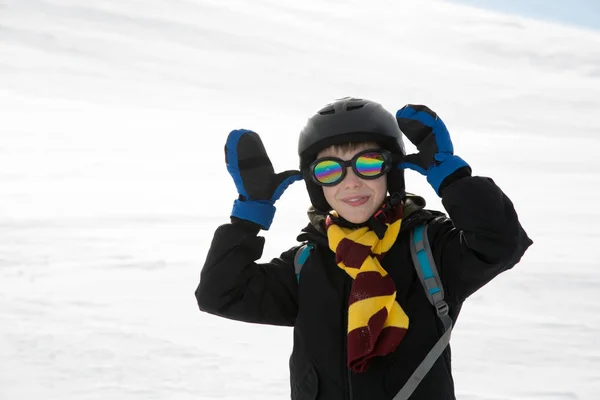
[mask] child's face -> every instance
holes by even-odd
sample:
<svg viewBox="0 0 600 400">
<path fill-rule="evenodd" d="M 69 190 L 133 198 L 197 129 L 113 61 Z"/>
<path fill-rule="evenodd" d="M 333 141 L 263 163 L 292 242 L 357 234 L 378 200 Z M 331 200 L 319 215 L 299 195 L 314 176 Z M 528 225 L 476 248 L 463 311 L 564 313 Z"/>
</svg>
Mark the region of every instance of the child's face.
<svg viewBox="0 0 600 400">
<path fill-rule="evenodd" d="M 366 180 L 359 177 L 355 174 L 351 167 L 348 167 L 344 179 L 338 184 L 334 186 L 322 186 L 325 198 L 331 207 L 346 220 L 353 223 L 362 223 L 368 220 L 382 204 L 387 194 L 387 185 L 386 174 L 376 179 Z M 379 147 L 366 143 L 357 144 L 352 150 L 344 150 L 334 147 L 330 147 L 321 151 L 316 158 L 327 157 L 335 157 L 345 160 L 350 160 L 354 155 L 363 150 L 371 149 Z"/>
</svg>

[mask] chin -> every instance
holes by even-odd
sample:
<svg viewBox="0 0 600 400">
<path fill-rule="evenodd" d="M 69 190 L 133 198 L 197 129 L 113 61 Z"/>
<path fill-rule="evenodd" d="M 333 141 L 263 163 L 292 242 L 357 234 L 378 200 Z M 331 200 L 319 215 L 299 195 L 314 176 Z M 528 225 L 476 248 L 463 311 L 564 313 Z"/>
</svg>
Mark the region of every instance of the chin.
<svg viewBox="0 0 600 400">
<path fill-rule="evenodd" d="M 354 224 L 360 224 L 364 223 L 369 219 L 367 218 L 353 218 L 355 219 L 349 218 L 344 218 L 348 221 Z"/>
<path fill-rule="evenodd" d="M 356 224 L 360 224 L 366 222 L 371 216 L 374 212 L 370 212 L 370 213 L 366 211 L 356 212 L 356 210 L 344 210 L 347 212 L 340 212 L 340 214 L 343 218 L 349 222 Z"/>
</svg>

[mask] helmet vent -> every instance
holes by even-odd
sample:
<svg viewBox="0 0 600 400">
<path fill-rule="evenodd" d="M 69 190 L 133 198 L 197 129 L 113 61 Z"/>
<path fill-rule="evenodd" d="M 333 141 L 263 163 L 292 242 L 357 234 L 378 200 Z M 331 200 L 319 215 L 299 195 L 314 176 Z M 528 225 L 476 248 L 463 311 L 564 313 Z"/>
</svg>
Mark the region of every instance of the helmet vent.
<svg viewBox="0 0 600 400">
<path fill-rule="evenodd" d="M 364 107 L 364 104 L 361 104 L 357 105 L 351 105 L 351 106 L 349 105 L 346 109 L 347 111 L 351 111 L 359 109 Z"/>
<path fill-rule="evenodd" d="M 335 114 L 335 108 L 332 106 L 328 106 L 319 111 L 318 114 L 323 115 L 328 115 Z"/>
</svg>

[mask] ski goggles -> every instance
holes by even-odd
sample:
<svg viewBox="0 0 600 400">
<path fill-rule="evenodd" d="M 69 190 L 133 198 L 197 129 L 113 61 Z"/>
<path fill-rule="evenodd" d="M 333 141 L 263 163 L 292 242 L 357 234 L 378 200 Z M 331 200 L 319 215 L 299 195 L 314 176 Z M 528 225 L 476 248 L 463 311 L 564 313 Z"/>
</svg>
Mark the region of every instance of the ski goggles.
<svg viewBox="0 0 600 400">
<path fill-rule="evenodd" d="M 370 180 L 379 178 L 388 172 L 392 165 L 392 155 L 388 150 L 373 149 L 362 151 L 356 154 L 351 160 L 345 161 L 335 157 L 326 157 L 317 159 L 309 165 L 310 173 L 313 181 L 319 185 L 324 186 L 333 186 L 338 184 L 345 178 L 347 171 L 347 167 L 351 167 L 356 175 L 363 179 Z"/>
</svg>

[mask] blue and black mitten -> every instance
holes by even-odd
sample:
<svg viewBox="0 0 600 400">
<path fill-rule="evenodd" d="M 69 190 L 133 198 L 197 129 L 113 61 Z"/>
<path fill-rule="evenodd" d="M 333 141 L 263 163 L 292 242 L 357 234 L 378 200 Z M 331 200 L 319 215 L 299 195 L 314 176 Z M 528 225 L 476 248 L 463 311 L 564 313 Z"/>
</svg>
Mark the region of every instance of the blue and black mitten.
<svg viewBox="0 0 600 400">
<path fill-rule="evenodd" d="M 441 119 L 432 110 L 425 106 L 409 104 L 398 110 L 396 115 L 398 126 L 404 134 L 418 149 L 418 154 L 407 155 L 398 168 L 405 168 L 414 170 L 425 176 L 437 194 L 441 196 L 442 190 L 452 182 L 463 177 L 471 175 L 471 168 L 464 160 L 455 155 L 449 132 Z"/>
<path fill-rule="evenodd" d="M 258 225 L 263 229 L 268 230 L 273 220 L 276 209 L 274 204 L 288 187 L 292 183 L 302 179 L 301 171 L 295 170 L 290 170 L 276 174 L 262 142 L 258 134 L 248 130 L 241 129 L 230 132 L 225 147 L 225 156 L 227 169 L 234 181 L 240 198 L 235 200 L 231 216 L 233 220 L 237 219 L 251 222 Z"/>
</svg>

